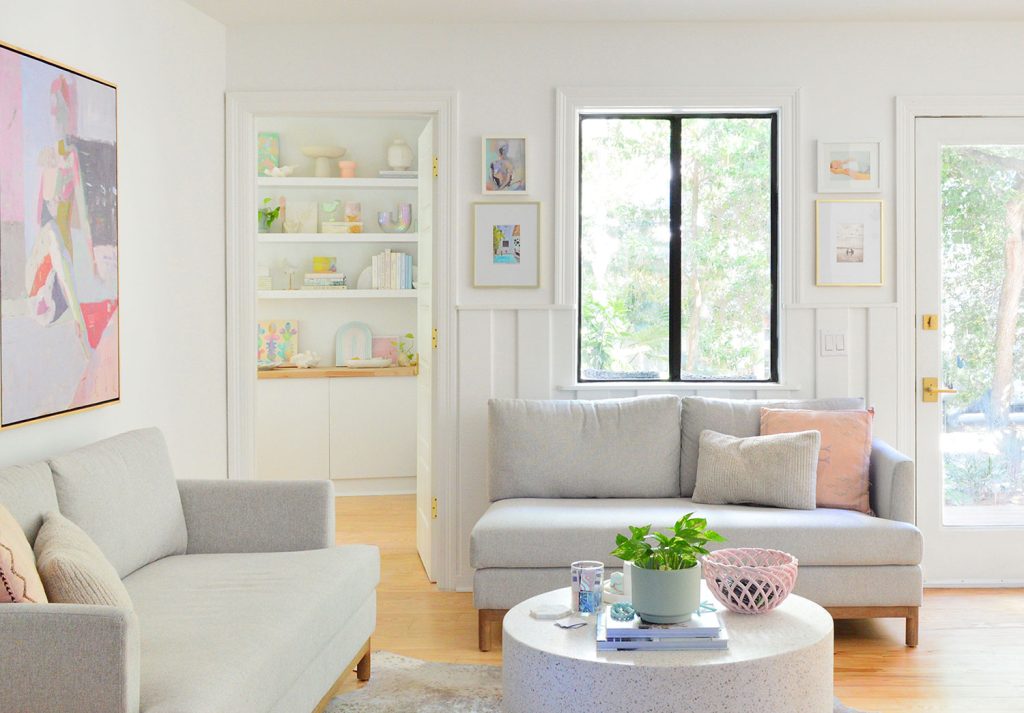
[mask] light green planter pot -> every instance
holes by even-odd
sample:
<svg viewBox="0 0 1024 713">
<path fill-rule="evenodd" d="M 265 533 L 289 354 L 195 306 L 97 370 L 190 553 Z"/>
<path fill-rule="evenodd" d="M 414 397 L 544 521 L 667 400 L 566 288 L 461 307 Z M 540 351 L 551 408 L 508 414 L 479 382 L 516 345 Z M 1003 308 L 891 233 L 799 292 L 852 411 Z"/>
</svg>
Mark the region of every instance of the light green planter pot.
<svg viewBox="0 0 1024 713">
<path fill-rule="evenodd" d="M 701 568 L 699 562 L 696 567 L 680 570 L 653 570 L 631 567 L 631 603 L 644 622 L 660 624 L 671 624 L 688 620 L 699 607 L 700 601 Z"/>
</svg>

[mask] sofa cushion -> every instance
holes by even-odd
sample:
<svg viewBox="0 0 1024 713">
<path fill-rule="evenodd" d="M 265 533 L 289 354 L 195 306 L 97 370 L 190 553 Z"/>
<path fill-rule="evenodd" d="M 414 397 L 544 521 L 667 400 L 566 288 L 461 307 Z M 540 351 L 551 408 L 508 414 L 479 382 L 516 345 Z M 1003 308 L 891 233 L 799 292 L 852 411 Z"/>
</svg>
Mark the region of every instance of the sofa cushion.
<svg viewBox="0 0 1024 713">
<path fill-rule="evenodd" d="M 572 561 L 586 559 L 599 560 L 610 566 L 621 566 L 621 562 L 608 554 L 614 547 L 615 534 L 627 532 L 627 526 L 652 524 L 657 528 L 669 528 L 681 515 L 691 512 L 708 519 L 708 526 L 728 539 L 725 543 L 711 543 L 710 548 L 733 547 L 762 547 L 779 549 L 795 555 L 802 565 L 913 565 L 921 562 L 922 540 L 920 531 L 911 524 L 875 518 L 855 511 L 831 509 L 793 510 L 737 505 L 706 505 L 684 498 L 664 499 L 604 499 L 590 500 L 548 499 L 511 499 L 493 503 L 473 528 L 471 539 L 471 563 L 474 568 L 497 567 L 564 567 L 568 586 L 568 566 Z"/>
<path fill-rule="evenodd" d="M 710 430 L 737 437 L 748 437 L 760 435 L 760 412 L 763 407 L 779 409 L 841 410 L 864 409 L 863 398 L 837 398 L 802 400 L 752 400 L 720 399 L 697 397 L 684 397 L 682 401 L 681 414 L 682 433 L 680 471 L 680 490 L 683 497 L 692 497 L 696 479 L 700 435 L 703 430 Z"/>
<path fill-rule="evenodd" d="M 35 550 L 39 573 L 51 602 L 58 603 L 109 606 L 132 610 L 132 602 L 117 572 L 96 545 L 83 530 L 58 512 L 48 514 L 37 536 Z"/>
<path fill-rule="evenodd" d="M 162 557 L 185 553 L 187 534 L 181 502 L 165 441 L 159 430 L 151 428 L 122 434 L 50 460 L 60 511 L 89 535 L 114 566 L 122 578 L 139 568 Z"/>
<path fill-rule="evenodd" d="M 816 472 L 821 435 L 817 430 L 740 438 L 705 430 L 701 435 L 697 477 L 693 502 L 712 504 L 752 504 L 784 508 L 815 509 Z"/>
<path fill-rule="evenodd" d="M 633 398 L 590 401 L 491 399 L 490 404 L 489 446 L 490 496 L 491 501 L 517 497 L 671 497 L 679 494 L 678 467 L 680 449 L 678 396 L 664 395 Z"/>
<path fill-rule="evenodd" d="M 134 602 L 141 633 L 141 710 L 150 713 L 253 713 L 269 711 L 373 593 L 379 579 L 379 552 L 375 546 L 353 545 L 327 549 L 279 553 L 201 554 L 167 557 L 144 567 L 126 578 L 125 584 Z M 338 673 L 347 662 L 337 661 Z"/>
<path fill-rule="evenodd" d="M 871 515 L 869 493 L 869 470 L 872 447 L 872 422 L 875 410 L 837 411 L 814 411 L 794 409 L 770 409 L 764 408 L 761 417 L 761 435 L 790 433 L 812 429 L 821 433 L 821 452 L 817 466 L 816 506 L 856 510 Z"/>
<path fill-rule="evenodd" d="M 58 503 L 50 467 L 45 461 L 26 465 L 16 465 L 0 469 L 0 504 L 4 505 L 21 527 L 29 543 L 33 543 L 46 513 L 58 510 Z"/>
<path fill-rule="evenodd" d="M 48 601 L 36 564 L 34 553 L 21 527 L 10 512 L 0 502 L 0 603 L 15 603 L 19 602 L 44 603 Z"/>
</svg>

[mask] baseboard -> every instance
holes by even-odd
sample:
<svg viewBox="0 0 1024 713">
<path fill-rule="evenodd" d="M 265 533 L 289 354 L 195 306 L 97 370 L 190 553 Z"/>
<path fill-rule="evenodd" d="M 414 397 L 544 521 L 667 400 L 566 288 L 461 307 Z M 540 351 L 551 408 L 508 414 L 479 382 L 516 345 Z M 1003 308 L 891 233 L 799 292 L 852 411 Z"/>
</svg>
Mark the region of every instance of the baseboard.
<svg viewBox="0 0 1024 713">
<path fill-rule="evenodd" d="M 967 580 L 949 580 L 925 581 L 924 588 L 928 589 L 951 588 L 1005 588 L 1009 589 L 1024 588 L 1024 580 L 1003 580 L 989 579 Z"/>
<path fill-rule="evenodd" d="M 473 574 L 463 574 L 455 576 L 454 590 L 458 592 L 473 592 Z"/>
<path fill-rule="evenodd" d="M 355 496 L 404 495 L 416 493 L 416 476 L 407 477 L 389 477 L 338 479 L 332 480 L 335 491 L 335 495 L 340 497 Z"/>
</svg>

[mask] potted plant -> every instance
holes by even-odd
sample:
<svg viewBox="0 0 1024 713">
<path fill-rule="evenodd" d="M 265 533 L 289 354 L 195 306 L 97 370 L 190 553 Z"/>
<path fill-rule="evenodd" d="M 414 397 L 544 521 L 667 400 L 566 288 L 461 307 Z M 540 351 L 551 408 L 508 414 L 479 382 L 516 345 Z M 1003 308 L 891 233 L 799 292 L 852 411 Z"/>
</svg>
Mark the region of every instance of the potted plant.
<svg viewBox="0 0 1024 713">
<path fill-rule="evenodd" d="M 281 206 L 279 205 L 273 208 L 270 207 L 272 199 L 269 197 L 263 198 L 263 207 L 258 209 L 259 221 L 259 231 L 263 233 L 269 232 L 273 224 L 279 217 Z"/>
<path fill-rule="evenodd" d="M 700 590 L 701 574 L 699 556 L 709 553 L 705 546 L 709 541 L 724 542 L 725 538 L 708 528 L 706 519 L 694 517 L 690 512 L 676 522 L 670 534 L 659 532 L 651 533 L 651 524 L 641 527 L 629 526 L 630 535 L 616 535 L 616 547 L 611 554 L 631 564 L 631 587 L 632 605 L 643 621 L 658 624 L 672 624 L 687 620 L 700 607 Z"/>
</svg>

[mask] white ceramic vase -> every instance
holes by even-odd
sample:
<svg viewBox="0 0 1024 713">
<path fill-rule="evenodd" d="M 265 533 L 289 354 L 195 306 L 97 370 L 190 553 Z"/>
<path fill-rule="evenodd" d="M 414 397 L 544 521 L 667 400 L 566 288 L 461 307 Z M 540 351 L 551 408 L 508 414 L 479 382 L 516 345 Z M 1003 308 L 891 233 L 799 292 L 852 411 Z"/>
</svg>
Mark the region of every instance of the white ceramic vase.
<svg viewBox="0 0 1024 713">
<path fill-rule="evenodd" d="M 387 160 L 389 167 L 393 170 L 409 170 L 413 163 L 413 152 L 410 146 L 402 139 L 395 139 L 387 151 Z"/>
</svg>

